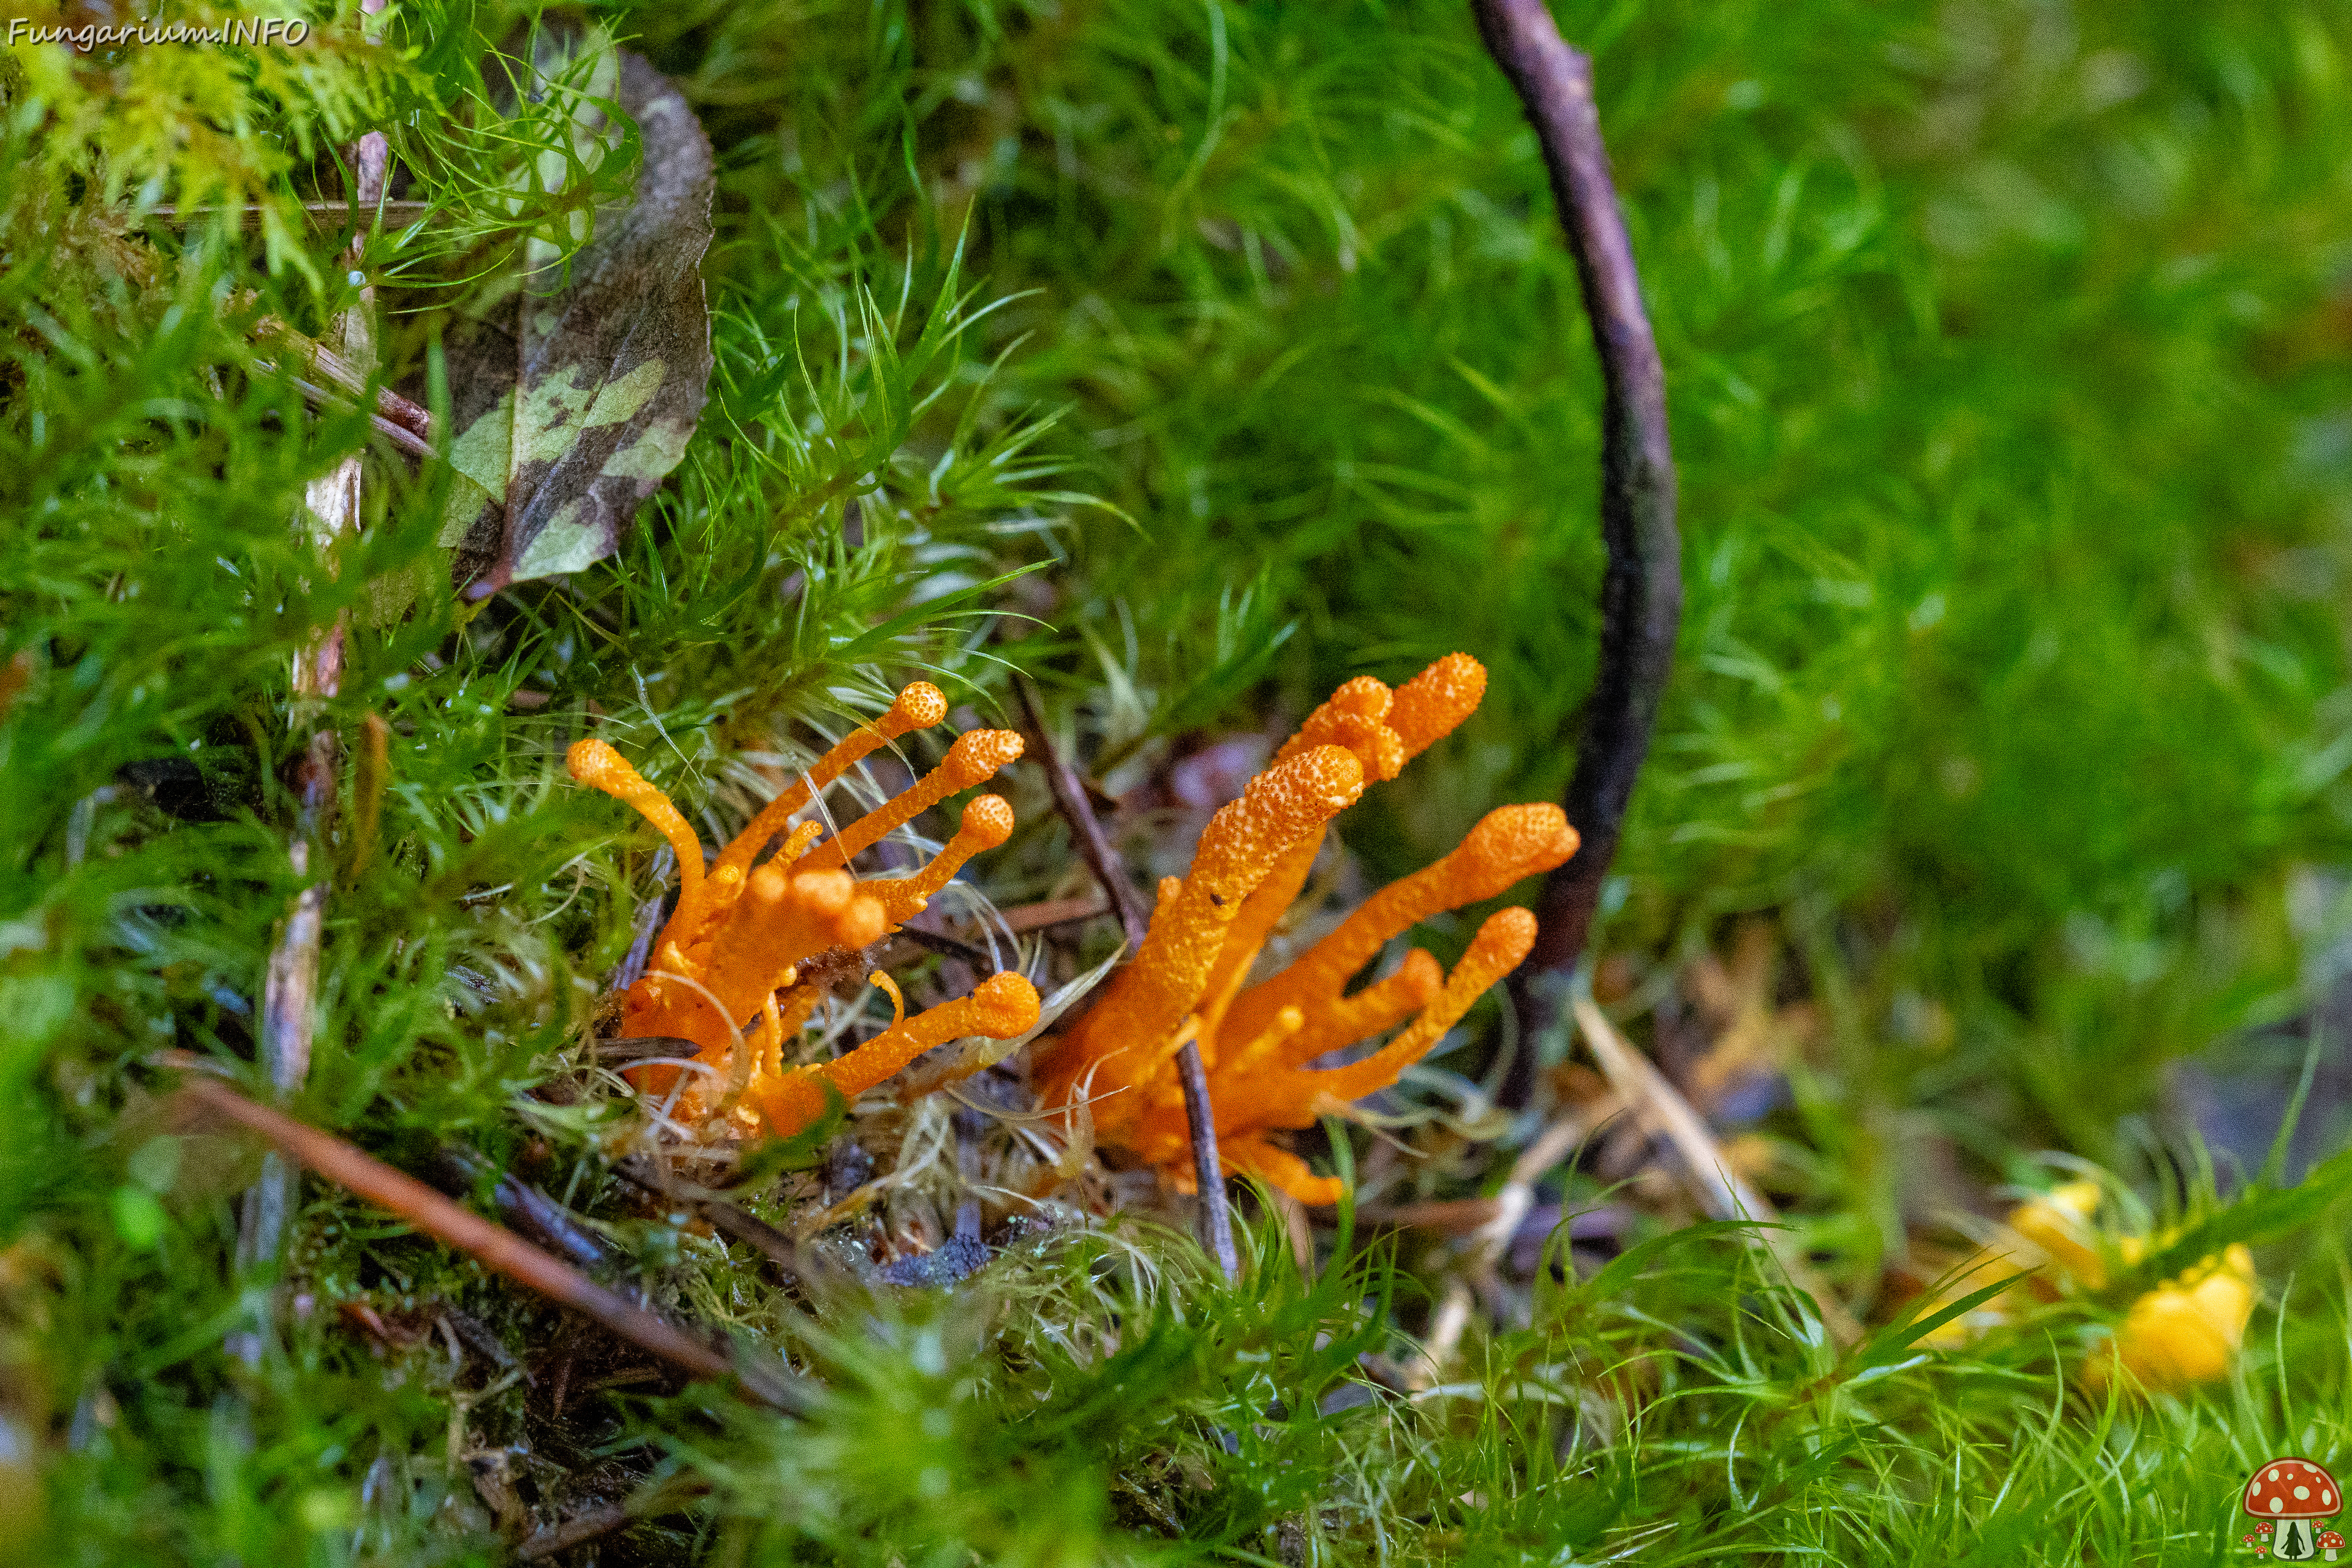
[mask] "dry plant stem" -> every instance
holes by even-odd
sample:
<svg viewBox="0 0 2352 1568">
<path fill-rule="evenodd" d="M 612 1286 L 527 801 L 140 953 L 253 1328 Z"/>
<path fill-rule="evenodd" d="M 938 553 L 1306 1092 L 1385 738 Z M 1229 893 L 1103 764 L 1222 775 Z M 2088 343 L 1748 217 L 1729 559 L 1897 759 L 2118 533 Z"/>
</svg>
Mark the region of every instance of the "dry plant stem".
<svg viewBox="0 0 2352 1568">
<path fill-rule="evenodd" d="M 1618 1095 L 1639 1113 L 1646 1111 L 1674 1146 L 1701 1204 L 1718 1219 L 1748 1219 L 1775 1227 L 1779 1217 L 1772 1205 L 1731 1170 L 1727 1158 L 1696 1111 L 1648 1060 L 1625 1041 L 1590 996 L 1579 996 L 1573 1004 L 1574 1016 L 1598 1064 Z M 1763 1228 L 1757 1233 L 1795 1286 L 1812 1298 L 1827 1331 L 1841 1349 L 1853 1344 L 1863 1331 L 1841 1300 L 1813 1271 L 1782 1228 Z"/>
<path fill-rule="evenodd" d="M 595 1321 L 609 1331 L 697 1377 L 741 1384 L 729 1357 L 593 1281 L 506 1229 L 482 1219 L 425 1184 L 342 1141 L 252 1100 L 203 1073 L 191 1073 L 181 1092 L 205 1108 L 261 1134 L 289 1159 L 399 1215 L 419 1229 L 514 1280 Z"/>
<path fill-rule="evenodd" d="M 1017 934 L 1091 919 L 1111 911 L 1111 904 L 1098 893 L 1094 896 L 1049 900 L 1016 907 L 1001 911 L 1000 918 L 1003 928 Z"/>
<path fill-rule="evenodd" d="M 1491 1199 L 1475 1200 L 1475 1204 L 1414 1205 L 1433 1209 L 1456 1208 L 1462 1219 L 1475 1217 L 1461 1269 L 1451 1277 L 1422 1355 L 1409 1369 L 1408 1382 L 1417 1393 L 1438 1385 L 1456 1352 L 1473 1305 L 1473 1286 L 1491 1287 L 1498 1262 L 1533 1205 L 1536 1182 L 1573 1151 L 1588 1135 L 1591 1125 L 1580 1115 L 1568 1114 L 1553 1121 L 1515 1161 L 1503 1188 Z"/>
<path fill-rule="evenodd" d="M 308 1075 L 315 1026 L 315 1002 L 327 878 L 322 875 L 300 891 L 266 971 L 259 1055 L 273 1089 L 285 1097 L 299 1089 Z M 296 1202 L 298 1177 L 283 1160 L 272 1155 L 248 1195 L 240 1226 L 239 1254 L 247 1264 L 275 1259 Z M 297 876 L 311 876 L 322 816 L 334 795 L 337 743 L 333 731 L 321 729 L 311 735 L 299 770 L 299 818 L 289 857 Z M 309 526 L 322 550 L 361 525 L 362 458 L 354 453 L 305 489 Z M 294 658 L 291 674 L 293 721 L 305 722 L 321 701 L 339 693 L 346 627 L 341 616 Z M 373 366 L 373 289 L 362 287 L 357 303 L 340 319 L 342 353 L 362 379 Z M 382 199 L 388 165 L 388 143 L 383 132 L 368 132 L 352 146 L 357 203 L 364 207 Z"/>
<path fill-rule="evenodd" d="M 290 345 L 326 386 L 304 384 L 306 393 L 322 400 L 338 392 L 355 401 L 369 397 L 368 371 L 332 348 L 273 320 L 263 322 L 257 331 Z M 431 437 L 430 412 L 387 387 L 377 387 L 372 396 L 379 424 L 425 441 Z"/>
<path fill-rule="evenodd" d="M 1601 625 L 1596 686 L 1586 706 L 1576 765 L 1562 805 L 1581 839 L 1578 852 L 1546 879 L 1536 946 L 1514 986 L 1523 1020 L 1535 1028 L 1548 1023 L 1549 1003 L 1527 979 L 1571 972 L 1583 952 L 1632 791 L 1651 739 L 1658 701 L 1670 668 L 1682 603 L 1675 497 L 1662 363 L 1641 296 L 1639 279 L 1601 134 L 1590 58 L 1564 42 L 1544 0 L 1472 0 L 1481 37 L 1517 91 L 1538 139 L 1591 328 L 1604 385 L 1601 521 L 1608 555 L 1601 595 Z"/>
<path fill-rule="evenodd" d="M 1440 1304 L 1433 1317 L 1430 1334 L 1419 1355 L 1407 1363 L 1404 1382 L 1409 1392 L 1423 1394 L 1439 1386 L 1457 1351 L 1469 1322 L 1474 1301 L 1472 1289 L 1463 1275 L 1457 1274 L 1449 1279 Z"/>
<path fill-rule="evenodd" d="M 520 1544 L 515 1554 L 519 1562 L 536 1562 L 547 1559 L 626 1525 L 635 1515 L 626 1504 L 608 1504 L 587 1511 L 561 1525 L 537 1532 Z"/>
<path fill-rule="evenodd" d="M 1297 1197 L 1279 1189 L 1268 1187 L 1266 1191 L 1269 1201 L 1283 1224 L 1287 1241 L 1302 1276 L 1310 1280 L 1314 1278 L 1316 1258 L 1312 1225 L 1305 1206 Z"/>
<path fill-rule="evenodd" d="M 378 412 L 371 415 L 372 427 L 393 444 L 415 458 L 431 458 L 436 455 L 427 439 Z M 318 406 L 336 405 L 341 401 L 336 394 L 301 378 L 293 378 L 292 384 L 310 405 Z M 264 370 L 272 369 L 271 361 L 259 361 L 257 365 Z"/>
<path fill-rule="evenodd" d="M 321 201 L 300 204 L 300 211 L 320 223 L 348 216 L 356 205 L 384 216 L 408 220 L 422 216 L 432 211 L 433 203 L 412 200 L 389 200 L 380 204 Z M 247 226 L 258 223 L 265 209 L 257 204 L 233 208 L 216 205 L 199 205 L 184 208 L 173 204 L 163 204 L 151 209 L 152 216 L 169 222 L 189 221 L 234 211 Z M 363 7 L 371 12 L 381 10 L 381 5 Z"/>
<path fill-rule="evenodd" d="M 1081 853 L 1119 917 L 1129 958 L 1140 950 L 1147 933 L 1150 913 L 1096 816 L 1080 774 L 1058 753 L 1034 686 L 1024 679 L 1016 682 L 1020 702 L 1058 808 L 1069 825 Z M 1177 1055 L 1200 1205 L 1201 1238 L 1229 1283 L 1239 1278 L 1239 1253 L 1233 1234 L 1205 1068 L 1196 1043 L 1187 1042 Z"/>
</svg>

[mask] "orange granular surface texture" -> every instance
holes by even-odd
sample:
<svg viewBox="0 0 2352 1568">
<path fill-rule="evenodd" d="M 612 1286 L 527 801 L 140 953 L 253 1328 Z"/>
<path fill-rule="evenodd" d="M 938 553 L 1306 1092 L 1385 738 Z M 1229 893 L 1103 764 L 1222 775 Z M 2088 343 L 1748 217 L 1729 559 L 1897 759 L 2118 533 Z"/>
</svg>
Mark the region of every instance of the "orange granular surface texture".
<svg viewBox="0 0 2352 1568">
<path fill-rule="evenodd" d="M 1349 681 L 1311 714 L 1241 795 L 1213 816 L 1185 878 L 1166 880 L 1142 946 L 1079 1022 L 1038 1052 L 1034 1075 L 1045 1106 L 1087 1105 L 1098 1142 L 1129 1150 L 1188 1187 L 1190 1142 L 1174 1058 L 1188 1040 L 1198 1042 L 1208 1073 L 1221 1155 L 1228 1171 L 1251 1173 L 1309 1204 L 1334 1202 L 1341 1184 L 1317 1174 L 1275 1139 L 1393 1083 L 1531 950 L 1537 927 L 1528 910 L 1508 907 L 1487 918 L 1450 974 L 1417 948 L 1394 972 L 1349 994 L 1344 988 L 1391 939 L 1432 915 L 1500 895 L 1517 881 L 1565 863 L 1579 840 L 1555 805 L 1506 805 L 1485 817 L 1450 856 L 1379 892 L 1282 972 L 1252 986 L 1245 981 L 1261 951 L 1304 887 L 1329 823 L 1373 784 L 1389 780 L 1476 709 L 1486 674 L 1475 658 L 1454 653 L 1396 689 L 1369 677 Z M 1317 1069 L 1316 1058 L 1403 1026 L 1384 1047 L 1349 1065 Z"/>
<path fill-rule="evenodd" d="M 822 952 L 866 948 L 919 912 L 974 853 L 1003 844 L 1014 826 L 1011 807 L 998 795 L 982 795 L 966 805 L 955 837 L 913 877 L 859 882 L 846 868 L 856 855 L 934 804 L 986 782 L 1022 753 L 1021 737 L 1008 731 L 974 731 L 959 737 L 939 767 L 829 841 L 815 842 L 815 824 L 794 829 L 763 864 L 760 855 L 814 795 L 881 744 L 944 719 L 947 704 L 936 687 L 919 681 L 905 688 L 887 712 L 845 737 L 706 865 L 699 840 L 672 803 L 602 740 L 582 740 L 566 755 L 572 776 L 635 807 L 663 833 L 678 855 L 680 900 L 655 944 L 647 972 L 623 994 L 624 1030 L 628 1036 L 680 1037 L 697 1047 L 692 1067 L 645 1066 L 631 1076 L 648 1093 L 677 1096 L 672 1114 L 689 1124 L 727 1110 L 745 1127 L 789 1136 L 822 1113 L 828 1086 L 846 1098 L 877 1085 L 932 1047 L 971 1035 L 1010 1039 L 1036 1026 L 1041 1002 L 1028 980 L 1008 972 L 985 979 L 972 994 L 906 1018 L 834 1061 L 802 1067 L 782 1062 L 782 1042 L 804 1025 L 819 998 L 816 986 L 801 982 L 800 967 Z"/>
</svg>

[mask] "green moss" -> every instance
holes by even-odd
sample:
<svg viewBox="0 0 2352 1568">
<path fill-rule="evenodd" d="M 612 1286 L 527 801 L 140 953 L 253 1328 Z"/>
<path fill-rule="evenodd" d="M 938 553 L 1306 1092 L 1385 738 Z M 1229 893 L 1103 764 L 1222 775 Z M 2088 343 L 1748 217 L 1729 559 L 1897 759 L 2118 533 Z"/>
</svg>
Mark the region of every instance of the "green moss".
<svg viewBox="0 0 2352 1568">
<path fill-rule="evenodd" d="M 15 658 L 0 728 L 0 1542 L 55 1540 L 39 1562 L 498 1562 L 496 1498 L 528 1482 L 561 1510 L 659 1494 L 608 1562 L 1318 1561 L 2206 1561 L 2228 1542 L 2236 1479 L 2273 1452 L 2340 1453 L 2346 1387 L 2339 1211 L 2316 1202 L 2264 1245 L 2265 1305 L 2233 1383 L 2193 1399 L 2105 1407 L 2064 1381 L 2116 1301 L 2065 1304 L 1964 1356 L 1927 1357 L 1895 1329 L 1842 1358 L 1739 1235 L 1704 1229 L 1545 1268 L 1485 1303 L 1435 1389 L 1387 1393 L 1458 1258 L 1386 1239 L 1300 1275 L 1271 1225 L 1238 1291 L 1179 1238 L 1125 1222 L 1036 1237 L 952 1293 L 781 1287 L 756 1258 L 631 1197 L 604 1159 L 618 1101 L 548 1102 L 658 879 L 651 834 L 562 781 L 560 752 L 593 718 L 715 837 L 761 788 L 750 752 L 793 757 L 919 671 L 985 715 L 1011 663 L 1045 676 L 1108 770 L 1461 647 L 1496 675 L 1477 721 L 1348 831 L 1370 872 L 1420 866 L 1495 801 L 1557 793 L 1591 659 L 1596 388 L 1532 137 L 1456 5 L 748 4 L 611 12 L 690 94 L 720 155 L 712 403 L 685 461 L 607 563 L 467 608 L 443 587 L 436 470 L 372 452 L 366 531 L 324 557 L 294 526 L 304 488 L 368 441 L 352 415 L 312 408 L 254 337 L 264 315 L 314 331 L 353 302 L 331 153 L 363 124 L 387 123 L 412 203 L 360 255 L 385 305 L 387 376 L 431 388 L 440 327 L 527 237 L 582 238 L 575 216 L 630 171 L 573 157 L 564 93 L 517 102 L 487 47 L 527 37 L 524 9 L 398 7 L 375 37 L 322 13 L 304 50 L 12 51 L 0 100 L 0 657 Z M 1939 1140 L 1989 1183 L 2049 1143 L 2126 1164 L 2166 1059 L 2296 1005 L 2330 928 L 2297 904 L 2298 867 L 2340 861 L 2352 807 L 2342 630 L 2346 30 L 2324 7 L 1846 6 L 1577 6 L 1671 380 L 1691 595 L 1680 665 L 1623 852 L 1605 942 L 1660 984 L 1733 913 L 1771 914 L 1823 1026 L 1770 1130 L 1803 1239 L 1859 1300 L 1947 1196 L 1917 1152 Z M 570 1198 L 635 1287 L 810 1367 L 829 1393 L 803 1424 L 599 1377 L 635 1370 L 562 1319 L 333 1191 L 310 1187 L 285 1275 L 237 1263 L 233 1209 L 252 1151 L 165 1123 L 152 1053 L 175 1046 L 247 1070 L 264 968 L 294 894 L 292 761 L 314 724 L 361 755 L 371 718 L 390 727 L 385 768 L 346 766 L 320 850 L 331 886 L 306 1118 L 395 1158 L 459 1139 Z M 352 628 L 341 695 L 293 715 L 290 656 L 340 620 Z M 987 887 L 1024 899 L 1072 890 L 1051 831 L 1029 830 Z M 1456 1137 L 1429 1166 L 1429 1196 L 1492 1191 L 1494 1152 Z M 1576 1173 L 1553 1179 L 1569 1208 L 1608 1195 Z"/>
</svg>

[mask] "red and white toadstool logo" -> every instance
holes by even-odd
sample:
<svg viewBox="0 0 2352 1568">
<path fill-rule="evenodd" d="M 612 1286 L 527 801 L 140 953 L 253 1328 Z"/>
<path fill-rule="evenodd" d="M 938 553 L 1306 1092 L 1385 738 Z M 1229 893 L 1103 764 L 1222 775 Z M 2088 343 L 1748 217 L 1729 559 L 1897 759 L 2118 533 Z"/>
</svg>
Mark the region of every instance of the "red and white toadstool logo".
<svg viewBox="0 0 2352 1568">
<path fill-rule="evenodd" d="M 2304 1458 L 2286 1458 L 2267 1462 L 2251 1477 L 2244 1490 L 2243 1511 L 2256 1521 L 2258 1535 L 2244 1537 L 2258 1555 L 2284 1562 L 2305 1562 L 2322 1557 L 2334 1562 L 2345 1545 L 2344 1537 L 2333 1529 L 2322 1531 L 2318 1525 L 2343 1510 L 2343 1495 L 2334 1478 L 2323 1467 Z"/>
</svg>

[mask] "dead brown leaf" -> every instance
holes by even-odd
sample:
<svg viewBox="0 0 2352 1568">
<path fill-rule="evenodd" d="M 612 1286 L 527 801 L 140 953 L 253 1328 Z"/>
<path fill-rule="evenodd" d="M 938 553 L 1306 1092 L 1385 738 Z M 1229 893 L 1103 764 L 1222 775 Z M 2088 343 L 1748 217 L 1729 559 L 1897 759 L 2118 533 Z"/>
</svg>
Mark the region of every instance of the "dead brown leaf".
<svg viewBox="0 0 2352 1568">
<path fill-rule="evenodd" d="M 680 460 L 705 404 L 713 361 L 700 261 L 711 239 L 712 148 L 681 94 L 643 58 L 623 52 L 610 71 L 613 100 L 635 121 L 644 153 L 633 202 L 599 210 L 593 237 L 564 268 L 543 267 L 452 336 L 447 364 L 452 400 L 452 485 L 439 542 L 455 552 L 454 575 L 477 600 L 514 582 L 580 570 L 612 553 L 633 514 Z M 583 109 L 583 135 L 612 137 L 598 110 Z"/>
</svg>

